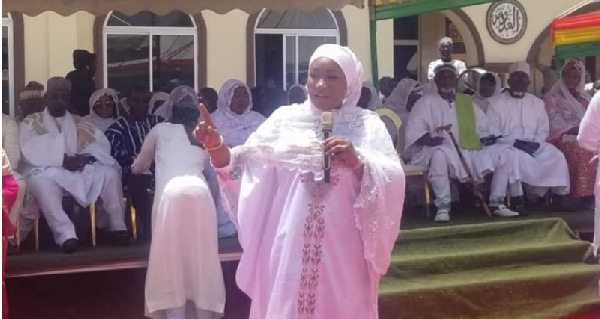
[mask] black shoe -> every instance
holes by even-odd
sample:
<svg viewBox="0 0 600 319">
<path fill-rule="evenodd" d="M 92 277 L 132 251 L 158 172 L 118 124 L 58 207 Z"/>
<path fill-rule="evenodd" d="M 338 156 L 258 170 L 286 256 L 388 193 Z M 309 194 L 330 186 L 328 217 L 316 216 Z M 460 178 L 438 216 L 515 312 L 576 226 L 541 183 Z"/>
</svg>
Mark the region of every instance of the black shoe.
<svg viewBox="0 0 600 319">
<path fill-rule="evenodd" d="M 553 198 L 553 208 L 558 211 L 563 212 L 574 212 L 578 211 L 578 209 L 569 195 L 554 195 Z"/>
<path fill-rule="evenodd" d="M 128 232 L 129 231 L 123 230 L 121 231 L 114 231 L 111 233 L 112 241 L 113 244 L 119 246 L 124 246 L 129 245 L 132 243 L 132 239 Z"/>
<path fill-rule="evenodd" d="M 78 239 L 74 238 L 73 238 L 66 240 L 60 247 L 61 252 L 62 252 L 66 254 L 70 254 L 76 252 L 79 248 L 79 243 Z"/>
<path fill-rule="evenodd" d="M 16 245 L 9 241 L 7 245 L 7 256 L 12 256 L 18 254 L 19 250 L 17 249 Z"/>
<path fill-rule="evenodd" d="M 523 199 L 524 198 L 520 196 L 518 197 L 511 197 L 510 201 L 511 201 L 510 209 L 517 212 L 522 216 L 526 216 L 530 214 L 530 212 L 527 208 Z"/>
</svg>

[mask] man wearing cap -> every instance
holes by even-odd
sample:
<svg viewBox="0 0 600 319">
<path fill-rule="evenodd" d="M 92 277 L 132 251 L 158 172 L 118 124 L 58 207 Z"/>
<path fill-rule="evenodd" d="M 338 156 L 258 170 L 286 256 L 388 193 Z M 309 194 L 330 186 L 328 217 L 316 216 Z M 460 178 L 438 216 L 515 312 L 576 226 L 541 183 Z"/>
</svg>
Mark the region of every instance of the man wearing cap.
<svg viewBox="0 0 600 319">
<path fill-rule="evenodd" d="M 460 147 L 468 167 L 477 183 L 482 182 L 485 175 L 494 171 L 490 195 L 490 205 L 495 216 L 512 217 L 520 215 L 504 205 L 506 190 L 513 169 L 512 152 L 506 152 L 510 147 L 495 144 L 495 137 L 489 135 L 486 116 L 479 107 L 475 107 L 470 96 L 456 93 L 457 76 L 455 67 L 451 64 L 441 64 L 435 68 L 434 82 L 438 92 L 425 94 L 413 108 L 408 121 L 406 131 L 406 144 L 413 153 L 410 164 L 429 166 L 429 178 L 435 194 L 435 205 L 437 209 L 435 222 L 448 222 L 450 218 L 451 195 L 450 190 L 450 177 L 466 183 L 469 179 L 468 172 L 461 161 L 448 133 L 437 129 L 451 124 L 450 129 Z"/>
<path fill-rule="evenodd" d="M 103 133 L 77 116 L 70 114 L 67 110 L 70 101 L 71 85 L 67 79 L 55 77 L 48 80 L 45 98 L 46 106 L 44 111 L 32 114 L 20 123 L 20 142 L 24 166 L 23 174 L 28 178 L 28 186 L 38 203 L 53 233 L 55 241 L 64 253 L 72 253 L 78 249 L 78 241 L 74 226 L 67 216 L 62 206 L 62 198 L 65 193 L 71 195 L 84 207 L 96 202 L 99 197 L 103 199 L 104 209 L 108 216 L 114 244 L 127 244 L 130 240 L 124 221 L 124 205 L 122 199 L 122 191 L 121 180 L 116 161 L 110 155 L 110 146 Z"/>
<path fill-rule="evenodd" d="M 452 58 L 453 48 L 453 40 L 448 37 L 443 37 L 439 42 L 438 48 L 440 53 L 440 59 L 433 61 L 429 64 L 428 73 L 428 80 L 431 81 L 434 79 L 435 75 L 434 71 L 436 67 L 442 64 L 449 64 L 453 65 L 456 70 L 457 75 L 459 75 L 463 72 L 467 70 L 465 62 Z"/>
<path fill-rule="evenodd" d="M 574 207 L 569 197 L 570 187 L 569 173 L 565 156 L 554 146 L 546 142 L 549 136 L 549 119 L 542 100 L 527 92 L 529 85 L 530 66 L 525 62 L 518 62 L 510 65 L 508 84 L 510 89 L 490 99 L 490 105 L 487 115 L 497 134 L 502 135 L 501 143 L 512 146 L 518 150 L 516 159 L 518 168 L 515 172 L 519 180 L 530 185 L 531 195 L 543 197 L 550 187 L 554 195 L 553 201 L 557 209 L 565 211 L 573 211 Z M 512 202 L 520 206 L 522 205 L 522 190 L 519 183 L 513 183 L 510 188 L 511 194 L 516 197 Z"/>
<path fill-rule="evenodd" d="M 32 114 L 43 111 L 44 108 L 43 91 L 36 89 L 31 89 L 27 88 L 20 93 L 20 99 L 18 112 L 17 116 L 19 119 L 23 119 Z"/>
</svg>

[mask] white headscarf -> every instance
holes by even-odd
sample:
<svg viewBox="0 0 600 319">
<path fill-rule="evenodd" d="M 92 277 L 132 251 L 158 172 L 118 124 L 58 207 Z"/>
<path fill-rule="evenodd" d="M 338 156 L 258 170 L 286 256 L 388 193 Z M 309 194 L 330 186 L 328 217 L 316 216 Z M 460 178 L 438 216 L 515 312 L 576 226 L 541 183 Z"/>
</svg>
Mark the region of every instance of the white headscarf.
<svg viewBox="0 0 600 319">
<path fill-rule="evenodd" d="M 581 99 L 589 103 L 591 96 L 585 90 L 585 65 L 580 59 L 571 59 L 566 61 L 561 70 L 561 77 L 544 96 L 545 105 L 548 113 L 550 125 L 550 138 L 556 138 L 568 130 L 573 127 L 578 127 L 584 115 L 586 110 L 582 103 L 575 98 L 571 93 L 564 82 L 562 74 L 566 69 L 573 68 L 577 69 L 580 73 L 580 81 L 576 89 Z"/>
<path fill-rule="evenodd" d="M 346 97 L 342 103 L 342 108 L 349 107 L 356 107 L 361 95 L 363 74 L 363 69 L 362 64 L 354 53 L 349 48 L 334 44 L 324 44 L 317 48 L 311 57 L 309 64 L 310 65 L 316 60 L 320 58 L 329 58 L 339 65 L 346 77 L 347 87 Z"/>
<path fill-rule="evenodd" d="M 197 100 L 197 94 L 194 89 L 188 86 L 184 85 L 180 85 L 172 90 L 171 93 L 165 103 L 158 108 L 154 113 L 155 115 L 163 117 L 166 121 L 170 121 L 172 117 L 174 104 L 178 102 L 183 97 L 190 95 L 196 95 Z M 152 104 L 149 105 L 152 106 Z"/>
<path fill-rule="evenodd" d="M 92 94 L 89 100 L 90 114 L 84 117 L 85 120 L 99 129 L 103 132 L 113 123 L 119 115 L 119 111 L 118 104 L 119 101 L 117 93 L 115 90 L 108 88 L 104 88 L 96 91 Z M 95 112 L 94 108 L 94 104 L 98 101 L 107 94 L 112 100 L 115 105 L 115 113 L 113 118 L 102 118 Z"/>
<path fill-rule="evenodd" d="M 148 113 L 149 115 L 153 115 L 153 112 L 158 111 L 158 108 L 154 111 L 155 104 L 160 101 L 164 101 L 163 106 L 168 100 L 170 95 L 168 93 L 162 92 L 157 92 L 153 94 L 151 100 L 150 98 Z"/>
<path fill-rule="evenodd" d="M 234 79 L 230 79 L 224 83 L 218 93 L 217 110 L 211 115 L 213 120 L 228 146 L 235 146 L 243 144 L 247 139 L 258 127 L 266 119 L 261 114 L 252 110 L 253 104 L 250 89 L 244 82 Z M 232 111 L 230 107 L 234 92 L 237 87 L 243 87 L 247 90 L 249 97 L 249 103 L 247 108 L 243 114 L 238 114 Z"/>
<path fill-rule="evenodd" d="M 371 81 L 366 81 L 362 83 L 362 87 L 365 88 L 369 89 L 369 90 L 371 94 L 371 98 L 369 102 L 368 101 L 367 109 L 371 110 L 375 110 L 381 108 L 382 104 L 381 98 L 379 97 L 379 93 Z"/>
<path fill-rule="evenodd" d="M 419 82 L 414 80 L 410 78 L 403 78 L 398 84 L 394 90 L 388 98 L 382 107 L 388 108 L 394 111 L 399 115 L 403 113 L 407 113 L 408 111 L 406 107 L 410 94 L 414 92 L 418 92 L 423 93 L 423 86 Z"/>
</svg>

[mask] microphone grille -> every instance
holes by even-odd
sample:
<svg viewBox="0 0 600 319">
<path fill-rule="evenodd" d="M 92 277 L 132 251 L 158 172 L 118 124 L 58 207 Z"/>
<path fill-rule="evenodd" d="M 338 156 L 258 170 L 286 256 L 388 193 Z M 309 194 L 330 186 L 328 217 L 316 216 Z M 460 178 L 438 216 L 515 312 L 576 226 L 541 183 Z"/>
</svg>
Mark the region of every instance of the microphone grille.
<svg viewBox="0 0 600 319">
<path fill-rule="evenodd" d="M 322 129 L 325 130 L 332 130 L 333 128 L 333 114 L 330 112 L 323 112 L 321 115 L 321 119 Z"/>
</svg>

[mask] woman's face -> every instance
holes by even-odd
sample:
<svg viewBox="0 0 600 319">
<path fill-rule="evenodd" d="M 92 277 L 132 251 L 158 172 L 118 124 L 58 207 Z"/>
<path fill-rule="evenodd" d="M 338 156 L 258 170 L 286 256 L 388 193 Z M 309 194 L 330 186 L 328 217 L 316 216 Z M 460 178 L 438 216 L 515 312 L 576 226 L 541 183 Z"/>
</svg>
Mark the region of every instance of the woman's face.
<svg viewBox="0 0 600 319">
<path fill-rule="evenodd" d="M 310 66 L 307 81 L 307 87 L 309 95 L 314 106 L 320 110 L 325 111 L 340 108 L 347 92 L 347 84 L 345 75 L 339 65 L 331 59 L 325 58 L 318 58 Z"/>
<path fill-rule="evenodd" d="M 240 115 L 244 113 L 247 109 L 250 103 L 250 97 L 246 88 L 242 86 L 235 88 L 234 91 L 233 98 L 232 96 L 230 107 L 231 111 Z"/>
<path fill-rule="evenodd" d="M 115 105 L 114 102 L 111 97 L 107 94 L 106 94 L 102 96 L 93 104 L 94 111 L 99 117 L 104 118 L 113 118 L 114 116 Z"/>
<path fill-rule="evenodd" d="M 486 79 L 482 79 L 480 82 L 479 93 L 483 98 L 487 98 L 491 97 L 494 93 L 496 88 L 496 84 Z"/>
<path fill-rule="evenodd" d="M 570 90 L 575 90 L 580 83 L 581 79 L 581 74 L 576 68 L 572 67 L 564 70 L 562 74 L 562 79 L 564 82 L 566 87 Z"/>
</svg>

